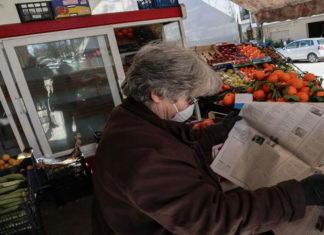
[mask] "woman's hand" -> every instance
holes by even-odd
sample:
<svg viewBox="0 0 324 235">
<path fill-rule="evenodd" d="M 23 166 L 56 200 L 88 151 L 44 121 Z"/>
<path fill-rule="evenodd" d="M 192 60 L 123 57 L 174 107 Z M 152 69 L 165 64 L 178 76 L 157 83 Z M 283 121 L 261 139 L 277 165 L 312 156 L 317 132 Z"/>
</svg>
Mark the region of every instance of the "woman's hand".
<svg viewBox="0 0 324 235">
<path fill-rule="evenodd" d="M 236 122 L 242 119 L 242 117 L 238 116 L 239 112 L 235 111 L 230 112 L 224 119 L 223 122 L 225 126 L 228 131 L 228 132 L 232 129 Z"/>
<path fill-rule="evenodd" d="M 301 180 L 301 184 L 303 188 L 305 195 L 306 205 L 318 205 L 323 206 L 324 204 L 324 175 L 313 175 Z"/>
</svg>

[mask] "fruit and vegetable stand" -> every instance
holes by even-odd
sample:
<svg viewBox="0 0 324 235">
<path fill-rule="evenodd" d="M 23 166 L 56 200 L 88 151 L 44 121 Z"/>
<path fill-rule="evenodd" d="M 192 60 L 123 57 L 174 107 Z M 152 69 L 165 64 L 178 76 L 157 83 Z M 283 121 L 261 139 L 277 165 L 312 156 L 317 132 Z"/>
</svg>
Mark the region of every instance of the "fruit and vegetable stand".
<svg viewBox="0 0 324 235">
<path fill-rule="evenodd" d="M 269 44 L 243 44 L 225 43 L 216 45 L 213 44 L 209 45 L 196 46 L 195 50 L 198 55 L 212 67 L 223 81 L 223 86 L 218 94 L 212 97 L 205 97 L 200 99 L 200 108 L 204 117 L 210 110 L 228 113 L 234 108 L 236 94 L 251 94 L 251 100 L 261 102 L 324 102 L 324 90 L 321 84 L 323 78 L 316 77 L 314 74 L 301 71 L 297 67 L 290 63 Z M 223 47 L 223 50 L 218 49 Z"/>
</svg>

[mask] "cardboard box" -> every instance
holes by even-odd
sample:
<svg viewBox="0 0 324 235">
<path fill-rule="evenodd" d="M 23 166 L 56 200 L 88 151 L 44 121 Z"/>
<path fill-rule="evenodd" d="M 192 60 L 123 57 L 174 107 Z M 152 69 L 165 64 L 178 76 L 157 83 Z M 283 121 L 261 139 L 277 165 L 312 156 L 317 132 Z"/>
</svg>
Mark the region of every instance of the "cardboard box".
<svg viewBox="0 0 324 235">
<path fill-rule="evenodd" d="M 88 0 L 52 0 L 53 11 L 55 12 L 55 18 L 61 18 L 77 16 L 90 15 L 91 15 L 91 11 L 90 6 Z"/>
</svg>

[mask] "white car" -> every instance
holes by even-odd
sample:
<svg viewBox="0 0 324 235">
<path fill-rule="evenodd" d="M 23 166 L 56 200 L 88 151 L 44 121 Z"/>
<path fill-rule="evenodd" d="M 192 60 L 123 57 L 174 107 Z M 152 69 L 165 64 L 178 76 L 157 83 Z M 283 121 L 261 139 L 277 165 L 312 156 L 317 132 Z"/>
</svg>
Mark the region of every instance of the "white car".
<svg viewBox="0 0 324 235">
<path fill-rule="evenodd" d="M 316 62 L 320 59 L 324 58 L 324 38 L 309 38 L 307 39 L 303 39 L 294 41 L 290 43 L 285 47 L 283 49 L 279 50 L 277 50 L 287 58 L 293 60 L 307 60 L 312 63 Z"/>
</svg>

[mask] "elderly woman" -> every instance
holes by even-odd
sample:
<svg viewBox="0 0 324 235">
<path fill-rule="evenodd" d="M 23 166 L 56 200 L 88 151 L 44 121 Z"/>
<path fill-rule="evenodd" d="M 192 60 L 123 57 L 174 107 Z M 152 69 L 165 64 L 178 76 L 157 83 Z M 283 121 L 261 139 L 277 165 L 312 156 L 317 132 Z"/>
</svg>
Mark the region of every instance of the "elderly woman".
<svg viewBox="0 0 324 235">
<path fill-rule="evenodd" d="M 216 125 L 200 130 L 193 130 L 183 122 L 192 115 L 195 97 L 215 94 L 220 89 L 222 82 L 209 67 L 190 50 L 179 48 L 164 44 L 150 44 L 143 47 L 136 55 L 122 88 L 123 92 L 127 97 L 123 104 L 115 108 L 111 115 L 100 142 L 95 159 L 94 178 L 93 233 L 98 235 L 111 234 L 143 235 L 162 234 L 248 234 L 262 232 L 270 229 L 282 222 L 292 221 L 304 216 L 305 206 L 309 204 L 323 204 L 323 176 L 312 177 L 300 182 L 292 180 L 274 186 L 253 191 L 243 191 L 227 194 L 223 193 L 217 176 L 209 167 L 212 160 L 211 153 L 212 146 L 224 142 L 237 117 L 231 116 Z"/>
</svg>

